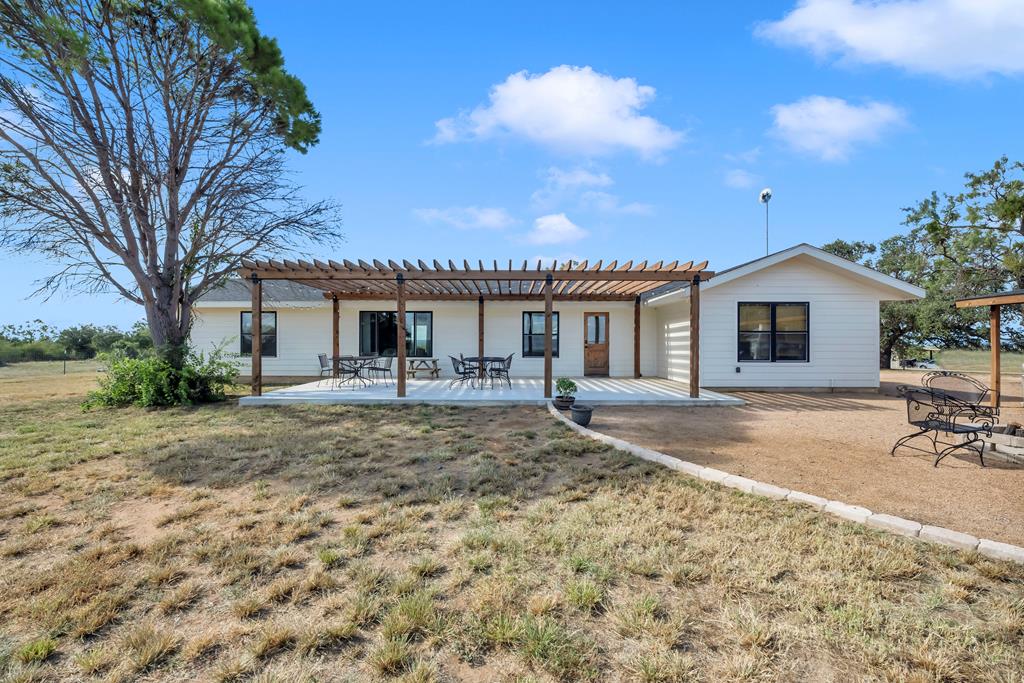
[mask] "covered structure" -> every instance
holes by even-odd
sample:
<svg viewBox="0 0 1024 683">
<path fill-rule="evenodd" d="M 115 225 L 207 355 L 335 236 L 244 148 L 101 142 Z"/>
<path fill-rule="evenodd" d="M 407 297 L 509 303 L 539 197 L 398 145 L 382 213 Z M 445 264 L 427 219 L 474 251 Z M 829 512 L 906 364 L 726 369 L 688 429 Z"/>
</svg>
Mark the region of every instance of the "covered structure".
<svg viewBox="0 0 1024 683">
<path fill-rule="evenodd" d="M 640 377 L 640 312 L 642 295 L 676 282 L 689 285 L 689 395 L 694 398 L 699 396 L 700 283 L 714 275 L 707 269 L 707 262 L 639 262 L 552 262 L 548 267 L 538 260 L 534 268 L 524 261 L 520 267 L 495 261 L 489 267 L 479 260 L 475 266 L 464 260 L 460 266 L 450 259 L 446 265 L 438 261 L 397 262 L 334 261 L 246 260 L 239 275 L 250 283 L 252 315 L 251 389 L 254 396 L 262 395 L 262 282 L 269 280 L 286 280 L 317 288 L 333 303 L 332 326 L 332 353 L 336 360 L 339 355 L 340 300 L 396 301 L 399 339 L 404 339 L 407 301 L 478 301 L 478 355 L 484 356 L 485 301 L 544 301 L 544 360 L 543 387 L 545 399 L 552 397 L 552 303 L 562 301 L 622 301 L 634 303 L 634 377 Z M 397 397 L 406 397 L 406 346 L 400 342 L 397 346 Z"/>
<path fill-rule="evenodd" d="M 999 292 L 958 299 L 955 303 L 956 308 L 989 307 L 991 358 L 990 362 L 991 384 L 991 405 L 999 408 L 1001 395 L 1001 368 L 1000 359 L 1001 341 L 1001 307 L 1007 305 L 1024 304 L 1024 290 L 1018 289 L 1005 292 Z"/>
</svg>

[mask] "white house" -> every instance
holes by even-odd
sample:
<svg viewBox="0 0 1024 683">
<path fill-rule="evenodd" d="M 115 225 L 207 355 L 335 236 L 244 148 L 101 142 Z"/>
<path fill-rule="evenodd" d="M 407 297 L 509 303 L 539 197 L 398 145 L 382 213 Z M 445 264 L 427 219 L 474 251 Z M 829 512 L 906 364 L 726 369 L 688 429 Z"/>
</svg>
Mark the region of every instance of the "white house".
<svg viewBox="0 0 1024 683">
<path fill-rule="evenodd" d="M 565 295 L 552 297 L 551 371 L 554 376 L 660 377 L 687 383 L 690 377 L 692 352 L 699 348 L 699 385 L 710 389 L 871 388 L 879 387 L 879 305 L 881 301 L 921 299 L 923 289 L 804 244 L 717 273 L 698 284 L 699 299 L 691 303 L 691 281 L 599 285 L 604 292 L 619 293 L 645 288 L 636 296 L 591 295 L 585 300 L 572 300 L 570 285 L 552 288 Z M 397 355 L 396 298 L 369 292 L 333 301 L 323 282 L 280 280 L 262 281 L 262 376 L 277 382 L 314 378 L 319 372 L 318 354 L 365 355 Z M 514 356 L 512 374 L 518 377 L 543 377 L 545 302 L 534 297 L 505 295 L 502 284 L 493 279 L 494 296 L 431 299 L 426 288 L 406 300 L 406 356 L 439 358 L 443 377 L 453 374 L 449 356 L 476 355 L 482 342 L 486 356 Z M 193 348 L 204 351 L 218 346 L 237 356 L 240 375 L 250 374 L 253 306 L 250 283 L 239 279 L 209 293 L 194 305 Z M 691 340 L 691 316 L 695 313 L 700 339 Z M 337 305 L 337 346 L 332 343 Z"/>
</svg>

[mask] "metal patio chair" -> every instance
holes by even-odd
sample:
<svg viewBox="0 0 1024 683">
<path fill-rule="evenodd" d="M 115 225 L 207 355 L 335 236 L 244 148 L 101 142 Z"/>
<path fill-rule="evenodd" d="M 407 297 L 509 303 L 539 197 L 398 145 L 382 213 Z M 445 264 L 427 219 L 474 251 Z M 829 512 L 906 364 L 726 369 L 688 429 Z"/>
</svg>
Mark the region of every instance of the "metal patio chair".
<svg viewBox="0 0 1024 683">
<path fill-rule="evenodd" d="M 367 368 L 368 375 L 372 378 L 378 375 L 384 380 L 386 387 L 389 383 L 394 384 L 394 378 L 392 369 L 392 365 L 394 360 L 394 356 L 381 356 L 374 360 Z"/>
<path fill-rule="evenodd" d="M 511 365 L 514 354 L 510 354 L 503 361 L 490 363 L 487 369 L 488 376 L 491 380 L 492 386 L 495 379 L 502 381 L 506 382 L 510 390 L 511 389 L 510 370 Z"/>
<path fill-rule="evenodd" d="M 991 437 L 996 418 L 994 409 L 971 403 L 952 392 L 926 386 L 920 387 L 901 386 L 897 389 L 906 401 L 908 423 L 919 430 L 899 439 L 889 453 L 894 456 L 897 449 L 903 447 L 935 455 L 934 467 L 945 457 L 959 449 L 977 454 L 984 468 L 984 443 L 982 436 Z M 931 450 L 907 443 L 918 437 L 925 437 L 931 440 Z M 945 435 L 950 441 L 941 440 L 939 435 Z"/>
<path fill-rule="evenodd" d="M 318 387 L 326 376 L 329 380 L 334 377 L 332 366 L 328 358 L 327 354 L 322 353 L 317 355 L 320 368 L 319 372 Z"/>
<path fill-rule="evenodd" d="M 449 390 L 458 384 L 469 382 L 472 387 L 477 371 L 475 367 L 471 367 L 466 362 L 456 358 L 453 356 L 449 356 L 452 362 L 454 375 L 453 379 L 449 382 Z"/>
</svg>

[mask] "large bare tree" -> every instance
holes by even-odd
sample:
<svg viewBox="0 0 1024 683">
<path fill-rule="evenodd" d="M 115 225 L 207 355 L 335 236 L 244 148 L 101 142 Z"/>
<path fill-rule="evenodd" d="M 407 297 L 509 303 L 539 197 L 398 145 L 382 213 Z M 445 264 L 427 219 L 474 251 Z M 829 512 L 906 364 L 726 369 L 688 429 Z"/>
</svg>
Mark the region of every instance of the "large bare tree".
<svg viewBox="0 0 1024 683">
<path fill-rule="evenodd" d="M 41 293 L 63 288 L 111 290 L 144 307 L 154 344 L 180 360 L 190 325 L 190 304 L 236 269 L 242 258 L 297 250 L 337 238 L 334 204 L 305 201 L 288 176 L 284 160 L 289 149 L 304 152 L 317 142 L 321 124 L 301 82 L 286 72 L 276 42 L 258 32 L 253 14 L 244 0 L 0 0 L 0 244 L 14 250 L 40 252 L 60 266 L 40 287 Z"/>
</svg>

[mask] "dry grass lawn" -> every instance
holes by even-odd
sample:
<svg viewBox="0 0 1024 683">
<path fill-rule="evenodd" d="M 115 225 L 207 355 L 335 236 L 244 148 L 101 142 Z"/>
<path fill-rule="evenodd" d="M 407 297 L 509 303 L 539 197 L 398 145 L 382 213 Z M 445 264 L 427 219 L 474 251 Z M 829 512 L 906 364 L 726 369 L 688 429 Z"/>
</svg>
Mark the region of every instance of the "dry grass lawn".
<svg viewBox="0 0 1024 683">
<path fill-rule="evenodd" d="M 691 480 L 577 437 L 537 408 L 351 407 L 238 408 L 232 405 L 162 411 L 124 410 L 81 412 L 77 402 L 94 375 L 19 377 L 0 368 L 0 677 L 7 680 L 672 681 L 789 680 L 1016 681 L 1024 669 L 1024 568 L 869 531 L 862 527 Z"/>
</svg>

